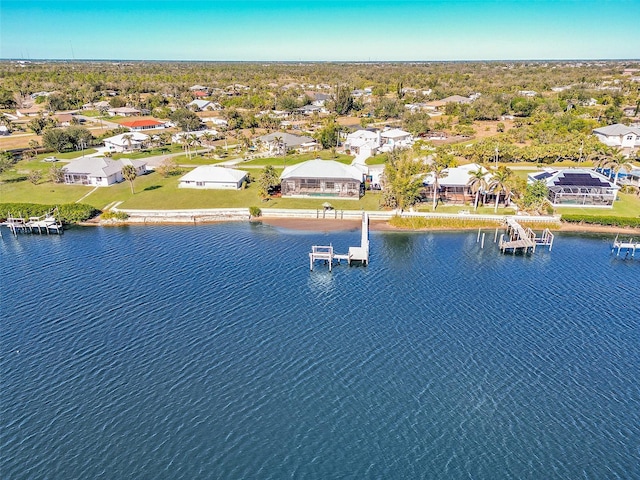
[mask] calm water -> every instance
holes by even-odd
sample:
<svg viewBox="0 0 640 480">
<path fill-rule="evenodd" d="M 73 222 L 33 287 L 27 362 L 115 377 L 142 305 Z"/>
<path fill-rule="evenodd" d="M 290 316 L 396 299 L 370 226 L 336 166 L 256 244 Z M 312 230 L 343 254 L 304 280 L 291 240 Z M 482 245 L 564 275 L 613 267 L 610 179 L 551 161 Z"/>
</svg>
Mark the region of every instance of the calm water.
<svg viewBox="0 0 640 480">
<path fill-rule="evenodd" d="M 560 235 L 552 252 L 539 252 L 529 257 L 500 255 L 490 239 L 481 251 L 474 234 L 372 234 L 372 259 L 369 268 L 337 266 L 331 274 L 320 265 L 309 273 L 307 254 L 312 244 L 332 243 L 340 252 L 359 242 L 359 232 L 323 233 L 294 232 L 261 225 L 227 224 L 192 227 L 101 228 L 69 230 L 63 237 L 11 237 L 6 230 L 1 241 L 2 315 L 0 351 L 0 478 L 5 479 L 200 479 L 366 478 L 583 479 L 640 478 L 640 259 L 625 261 L 609 256 L 609 238 Z"/>
</svg>

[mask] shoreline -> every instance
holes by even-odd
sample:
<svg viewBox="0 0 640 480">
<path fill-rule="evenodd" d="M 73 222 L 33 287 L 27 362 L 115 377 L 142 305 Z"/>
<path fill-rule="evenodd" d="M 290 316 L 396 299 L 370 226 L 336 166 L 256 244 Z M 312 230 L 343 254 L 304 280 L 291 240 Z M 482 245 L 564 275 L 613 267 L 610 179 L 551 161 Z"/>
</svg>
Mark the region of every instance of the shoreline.
<svg viewBox="0 0 640 480">
<path fill-rule="evenodd" d="M 157 219 L 149 222 L 129 221 L 102 221 L 95 219 L 77 224 L 81 226 L 96 226 L 113 227 L 135 225 L 191 225 L 212 224 L 224 222 L 246 222 L 261 223 L 270 226 L 298 231 L 323 232 L 355 231 L 361 229 L 361 221 L 350 219 L 321 219 L 278 217 L 259 217 L 250 219 L 242 218 L 225 218 L 190 221 L 179 221 L 168 219 L 164 221 Z M 560 228 L 555 229 L 551 232 L 572 233 L 578 233 L 640 235 L 640 228 L 624 227 L 571 223 L 561 223 Z M 478 227 L 459 228 L 461 227 L 450 228 L 445 226 L 439 227 L 430 227 L 419 229 L 402 228 L 393 226 L 384 220 L 370 220 L 370 231 L 381 232 L 413 232 L 476 231 Z"/>
</svg>

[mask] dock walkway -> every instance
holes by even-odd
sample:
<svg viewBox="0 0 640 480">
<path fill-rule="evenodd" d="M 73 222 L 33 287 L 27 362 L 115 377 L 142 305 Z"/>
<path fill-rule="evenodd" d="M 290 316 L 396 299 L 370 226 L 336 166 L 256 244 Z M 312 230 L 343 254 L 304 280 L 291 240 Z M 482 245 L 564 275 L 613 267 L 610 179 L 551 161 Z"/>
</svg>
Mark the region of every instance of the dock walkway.
<svg viewBox="0 0 640 480">
<path fill-rule="evenodd" d="M 616 256 L 620 256 L 620 252 L 623 250 L 626 250 L 626 257 L 630 252 L 633 259 L 635 256 L 636 250 L 640 250 L 640 242 L 634 242 L 632 237 L 626 242 L 619 240 L 619 236 L 616 237 L 612 245 L 611 253 L 617 250 Z"/>
<path fill-rule="evenodd" d="M 553 245 L 554 235 L 549 229 L 545 229 L 540 237 L 537 237 L 534 231 L 530 228 L 524 228 L 514 217 L 506 217 L 505 221 L 507 226 L 507 231 L 508 239 L 505 239 L 505 233 L 500 236 L 499 248 L 503 254 L 510 249 L 514 255 L 519 249 L 526 253 L 534 253 L 537 245 L 545 245 L 549 247 L 550 252 Z"/>
</svg>

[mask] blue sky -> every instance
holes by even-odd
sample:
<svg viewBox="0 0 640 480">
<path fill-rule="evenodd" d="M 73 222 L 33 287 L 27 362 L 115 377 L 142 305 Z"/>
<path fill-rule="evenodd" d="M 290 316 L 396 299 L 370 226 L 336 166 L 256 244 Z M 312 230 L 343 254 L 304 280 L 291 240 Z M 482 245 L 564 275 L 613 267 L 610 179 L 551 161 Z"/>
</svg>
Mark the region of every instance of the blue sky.
<svg viewBox="0 0 640 480">
<path fill-rule="evenodd" d="M 504 0 L 431 0 L 421 1 L 393 0 L 342 1 L 282 0 L 170 0 L 0 0 L 0 58 L 43 59 L 215 60 L 268 61 L 333 61 L 535 59 L 639 59 L 640 53 L 640 0 L 530 0 L 526 1 Z"/>
</svg>

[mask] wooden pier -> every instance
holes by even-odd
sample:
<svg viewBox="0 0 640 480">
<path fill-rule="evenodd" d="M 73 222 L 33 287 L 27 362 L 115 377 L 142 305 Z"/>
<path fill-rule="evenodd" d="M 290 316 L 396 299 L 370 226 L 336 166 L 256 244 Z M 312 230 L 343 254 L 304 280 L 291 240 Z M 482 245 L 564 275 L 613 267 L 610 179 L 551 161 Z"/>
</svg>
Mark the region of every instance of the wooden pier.
<svg viewBox="0 0 640 480">
<path fill-rule="evenodd" d="M 63 227 L 62 222 L 57 219 L 57 209 L 55 209 L 51 212 L 39 217 L 30 217 L 27 219 L 19 216 L 15 217 L 9 214 L 7 219 L 4 223 L 0 224 L 8 227 L 12 233 L 16 236 L 20 233 L 23 234 L 53 234 L 63 234 Z"/>
<path fill-rule="evenodd" d="M 640 242 L 634 242 L 632 237 L 626 242 L 619 240 L 619 236 L 616 237 L 613 243 L 611 253 L 617 250 L 616 256 L 619 257 L 622 250 L 626 251 L 625 257 L 631 253 L 631 257 L 634 258 L 635 256 L 636 250 L 640 250 Z"/>
<path fill-rule="evenodd" d="M 519 250 L 525 253 L 534 253 L 537 245 L 548 246 L 551 252 L 554 239 L 554 235 L 548 228 L 544 230 L 541 236 L 537 237 L 534 231 L 530 228 L 525 228 L 521 225 L 512 217 L 506 217 L 507 231 L 507 240 L 504 233 L 500 238 L 499 247 L 502 253 L 506 253 L 507 250 L 511 250 L 514 255 Z"/>
<path fill-rule="evenodd" d="M 339 254 L 335 252 L 332 245 L 326 246 L 312 246 L 312 250 L 309 254 L 310 264 L 310 269 L 312 272 L 315 261 L 324 261 L 328 266 L 331 272 L 334 261 L 340 262 L 345 259 L 350 266 L 354 262 L 359 262 L 366 266 L 369 262 L 369 219 L 367 214 L 363 214 L 362 221 L 361 242 L 360 246 L 349 247 L 348 254 Z"/>
</svg>

